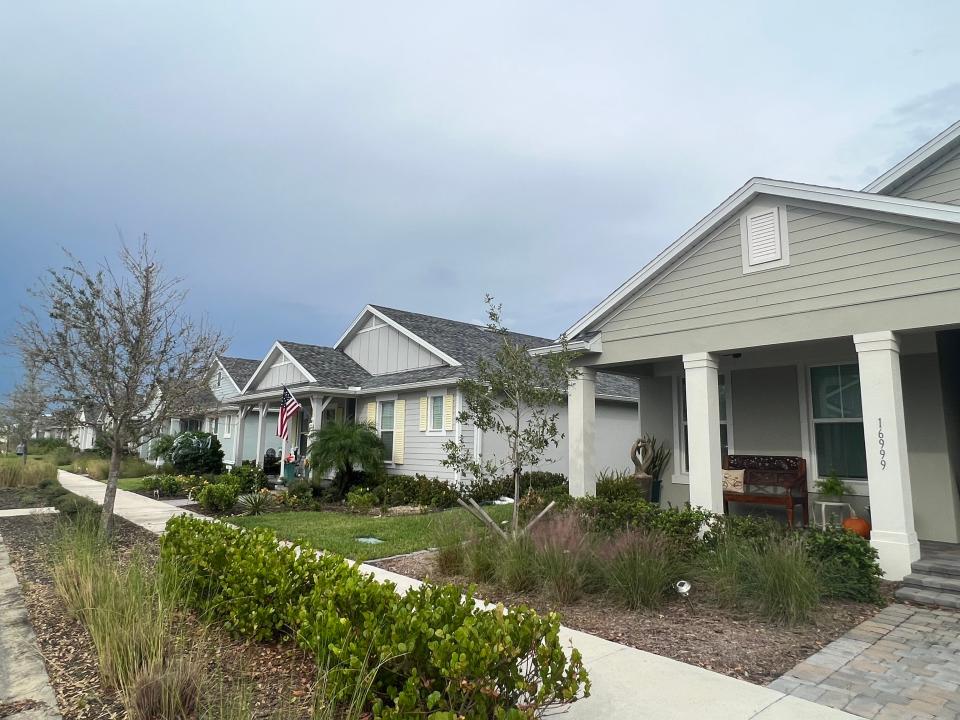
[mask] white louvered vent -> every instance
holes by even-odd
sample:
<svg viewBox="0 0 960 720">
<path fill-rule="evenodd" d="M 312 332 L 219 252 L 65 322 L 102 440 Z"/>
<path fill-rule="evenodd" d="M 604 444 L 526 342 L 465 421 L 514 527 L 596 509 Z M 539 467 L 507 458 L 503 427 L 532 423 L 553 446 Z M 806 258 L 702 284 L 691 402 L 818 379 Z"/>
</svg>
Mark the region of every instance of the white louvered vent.
<svg viewBox="0 0 960 720">
<path fill-rule="evenodd" d="M 754 266 L 781 260 L 783 256 L 778 208 L 773 208 L 746 218 L 748 261 L 749 265 Z"/>
</svg>

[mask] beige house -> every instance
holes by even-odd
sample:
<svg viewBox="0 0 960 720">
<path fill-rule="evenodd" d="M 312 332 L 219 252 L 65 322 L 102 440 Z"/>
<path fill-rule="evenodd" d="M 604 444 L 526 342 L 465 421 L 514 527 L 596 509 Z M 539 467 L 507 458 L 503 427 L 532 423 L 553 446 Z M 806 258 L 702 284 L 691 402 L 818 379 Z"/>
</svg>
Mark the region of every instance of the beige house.
<svg viewBox="0 0 960 720">
<path fill-rule="evenodd" d="M 920 541 L 960 542 L 960 127 L 959 122 L 860 191 L 753 178 L 565 332 L 583 352 L 584 373 L 569 396 L 571 488 L 577 494 L 593 493 L 596 472 L 595 373 L 602 370 L 628 374 L 640 380 L 640 427 L 674 446 L 673 462 L 664 479 L 663 500 L 723 511 L 722 454 L 795 456 L 805 458 L 810 492 L 817 479 L 836 472 L 853 491 L 846 501 L 862 512 L 869 506 L 873 544 L 890 579 L 903 578 L 920 555 Z"/>
</svg>

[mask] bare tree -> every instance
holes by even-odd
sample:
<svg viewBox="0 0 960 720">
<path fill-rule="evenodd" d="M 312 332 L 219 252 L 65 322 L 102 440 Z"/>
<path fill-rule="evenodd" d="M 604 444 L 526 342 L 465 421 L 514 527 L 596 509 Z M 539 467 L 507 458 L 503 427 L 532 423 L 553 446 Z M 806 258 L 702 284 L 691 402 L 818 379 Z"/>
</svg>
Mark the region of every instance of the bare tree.
<svg viewBox="0 0 960 720">
<path fill-rule="evenodd" d="M 11 437 L 24 445 L 23 462 L 27 462 L 27 452 L 29 441 L 48 406 L 48 400 L 37 369 L 28 366 L 21 380 L 8 395 L 0 408 L 0 416 L 7 431 L 8 445 Z"/>
<path fill-rule="evenodd" d="M 135 249 L 123 246 L 117 271 L 106 261 L 93 271 L 67 252 L 68 264 L 59 270 L 50 270 L 33 292 L 41 308 L 28 310 L 15 339 L 26 362 L 43 370 L 57 402 L 76 408 L 97 406 L 104 421 L 102 433 L 111 446 L 111 465 L 103 504 L 102 527 L 107 534 L 112 530 L 114 504 L 122 454 L 129 445 L 137 446 L 156 433 L 165 419 L 181 415 L 194 404 L 215 356 L 226 348 L 221 333 L 185 316 L 182 305 L 186 295 L 181 279 L 167 275 L 144 236 Z"/>
<path fill-rule="evenodd" d="M 581 372 L 571 364 L 577 355 L 569 347 L 566 337 L 560 337 L 557 351 L 540 357 L 531 357 L 528 345 L 521 342 L 504 327 L 501 319 L 502 307 L 494 304 L 492 296 L 487 295 L 488 329 L 500 337 L 500 345 L 491 359 L 479 359 L 474 375 L 459 380 L 458 384 L 466 407 L 457 415 L 460 422 L 471 423 L 480 430 L 502 436 L 506 440 L 507 451 L 502 457 L 476 458 L 461 437 L 444 443 L 445 458 L 443 464 L 480 480 L 494 481 L 508 474 L 513 478 L 514 500 L 511 535 L 520 535 L 518 505 L 520 498 L 520 481 L 524 470 L 547 460 L 545 455 L 551 448 L 556 448 L 563 435 L 558 426 L 559 407 L 564 401 L 570 384 Z M 477 503 L 471 500 L 469 504 L 461 500 L 462 505 L 490 527 L 503 534 L 497 525 Z M 553 503 L 524 528 L 524 533 L 551 508 Z"/>
</svg>

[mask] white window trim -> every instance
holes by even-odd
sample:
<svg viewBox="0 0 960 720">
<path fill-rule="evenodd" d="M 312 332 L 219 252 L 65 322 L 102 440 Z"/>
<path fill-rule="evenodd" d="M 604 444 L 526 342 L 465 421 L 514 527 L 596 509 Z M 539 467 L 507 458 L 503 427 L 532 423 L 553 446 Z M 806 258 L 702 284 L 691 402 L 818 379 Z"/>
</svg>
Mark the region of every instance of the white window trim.
<svg viewBox="0 0 960 720">
<path fill-rule="evenodd" d="M 674 437 L 672 458 L 674 471 L 670 481 L 674 484 L 690 485 L 689 471 L 683 467 L 684 460 L 682 404 L 680 396 L 680 388 L 685 376 L 684 372 L 671 376 L 673 408 L 673 419 Z M 731 370 L 718 371 L 718 377 L 723 376 L 726 389 L 726 420 L 723 424 L 727 425 L 727 442 L 728 454 L 735 454 L 734 443 L 732 388 Z"/>
<path fill-rule="evenodd" d="M 382 440 L 382 403 L 386 402 L 390 402 L 394 403 L 394 420 L 393 427 L 387 431 L 395 434 L 396 428 L 396 401 L 399 399 L 397 394 L 377 396 L 375 401 L 376 405 L 376 429 Z M 395 464 L 392 458 L 392 449 L 391 451 L 391 459 L 383 461 L 385 465 L 391 467 Z"/>
<path fill-rule="evenodd" d="M 801 401 L 805 410 L 807 433 L 807 448 L 808 490 L 815 493 L 815 484 L 820 477 L 816 447 L 816 422 L 813 411 L 811 369 L 818 367 L 832 367 L 842 365 L 859 365 L 858 360 L 849 358 L 826 362 L 820 362 L 802 365 L 803 384 L 798 383 L 802 395 Z M 851 490 L 853 496 L 868 496 L 868 479 L 848 478 L 840 478 Z M 830 419 L 830 422 L 858 422 L 863 423 L 863 418 L 857 419 L 849 418 Z"/>
<path fill-rule="evenodd" d="M 433 402 L 436 397 L 444 398 L 447 394 L 445 390 L 427 391 L 427 427 L 426 434 L 432 436 L 445 437 L 447 433 L 445 429 L 443 413 L 445 404 L 445 400 L 441 400 L 440 425 L 439 429 L 433 429 L 434 409 Z"/>
<path fill-rule="evenodd" d="M 743 213 L 740 218 L 740 230 L 742 265 L 744 275 L 784 267 L 790 265 L 787 213 L 786 204 L 774 204 L 758 202 L 750 207 L 748 211 Z M 759 215 L 766 214 L 773 210 L 777 213 L 781 256 L 780 259 L 752 265 L 749 260 L 749 252 L 747 228 L 749 219 Z"/>
</svg>

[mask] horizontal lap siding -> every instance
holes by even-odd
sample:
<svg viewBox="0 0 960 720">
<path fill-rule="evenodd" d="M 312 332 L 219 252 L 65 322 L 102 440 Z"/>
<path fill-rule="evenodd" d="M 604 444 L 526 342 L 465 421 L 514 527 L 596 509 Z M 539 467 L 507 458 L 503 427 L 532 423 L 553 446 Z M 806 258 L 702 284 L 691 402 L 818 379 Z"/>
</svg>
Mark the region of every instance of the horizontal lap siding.
<svg viewBox="0 0 960 720">
<path fill-rule="evenodd" d="M 934 166 L 920 175 L 904 188 L 896 190 L 894 194 L 901 197 L 951 204 L 960 204 L 960 149 L 956 149 L 943 163 Z"/>
<path fill-rule="evenodd" d="M 727 324 L 873 302 L 960 288 L 960 236 L 929 229 L 909 227 L 893 223 L 792 207 L 788 209 L 790 265 L 759 273 L 743 274 L 741 260 L 739 223 L 733 222 L 718 231 L 644 293 L 623 308 L 602 327 L 604 341 L 616 341 L 694 329 L 715 324 Z"/>
<path fill-rule="evenodd" d="M 380 325 L 375 328 L 361 331 L 353 337 L 344 349 L 345 353 L 372 374 L 377 375 L 415 369 L 440 366 L 445 363 L 419 344 L 388 325 Z"/>
</svg>

